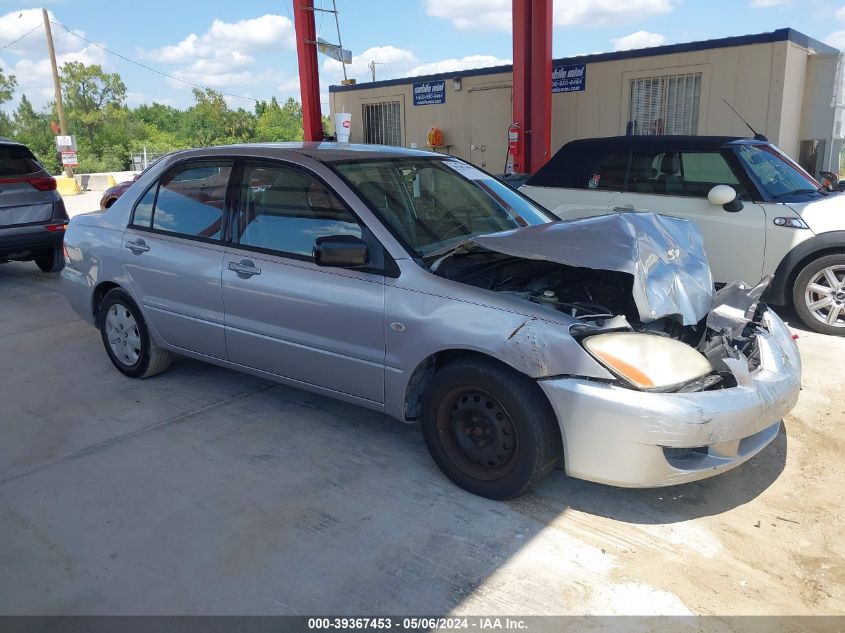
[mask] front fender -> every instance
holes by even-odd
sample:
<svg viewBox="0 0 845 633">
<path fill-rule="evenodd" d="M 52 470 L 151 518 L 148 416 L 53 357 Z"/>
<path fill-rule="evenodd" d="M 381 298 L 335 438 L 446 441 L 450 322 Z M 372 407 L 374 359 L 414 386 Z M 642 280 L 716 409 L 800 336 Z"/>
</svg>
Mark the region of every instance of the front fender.
<svg viewBox="0 0 845 633">
<path fill-rule="evenodd" d="M 776 268 L 772 282 L 762 297 L 763 301 L 777 305 L 784 305 L 790 302 L 793 280 L 800 270 L 807 261 L 835 251 L 845 251 L 845 231 L 833 231 L 819 234 L 802 242 L 789 251 Z"/>
</svg>

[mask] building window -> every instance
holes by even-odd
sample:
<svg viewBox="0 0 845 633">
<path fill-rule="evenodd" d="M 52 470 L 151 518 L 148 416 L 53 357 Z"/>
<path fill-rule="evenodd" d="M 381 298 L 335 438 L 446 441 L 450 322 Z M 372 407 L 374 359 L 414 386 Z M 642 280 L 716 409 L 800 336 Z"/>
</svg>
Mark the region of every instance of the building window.
<svg viewBox="0 0 845 633">
<path fill-rule="evenodd" d="M 395 101 L 363 105 L 364 138 L 366 143 L 398 146 L 402 145 L 401 121 L 400 116 L 400 101 Z"/>
<path fill-rule="evenodd" d="M 628 135 L 696 135 L 698 131 L 699 113 L 702 77 L 701 73 L 678 74 L 639 78 L 631 80 L 630 114 L 627 129 Z"/>
</svg>

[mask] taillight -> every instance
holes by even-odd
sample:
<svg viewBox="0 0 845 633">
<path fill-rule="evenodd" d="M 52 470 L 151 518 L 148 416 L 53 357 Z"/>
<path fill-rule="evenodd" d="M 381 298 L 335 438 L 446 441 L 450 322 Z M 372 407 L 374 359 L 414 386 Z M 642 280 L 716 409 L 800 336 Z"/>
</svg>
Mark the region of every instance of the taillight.
<svg viewBox="0 0 845 633">
<path fill-rule="evenodd" d="M 65 225 L 67 224 L 50 224 L 52 225 L 47 225 L 45 226 L 46 230 L 50 231 L 51 232 L 58 232 L 65 231 L 67 226 Z"/>
<path fill-rule="evenodd" d="M 48 176 L 43 177 L 19 178 L 0 179 L 0 185 L 4 184 L 21 183 L 28 183 L 36 189 L 40 191 L 51 191 L 57 189 L 57 183 L 54 177 Z"/>
<path fill-rule="evenodd" d="M 57 182 L 55 178 L 51 177 L 41 177 L 37 178 L 28 179 L 28 182 L 35 188 L 40 191 L 51 191 L 57 189 Z"/>
</svg>

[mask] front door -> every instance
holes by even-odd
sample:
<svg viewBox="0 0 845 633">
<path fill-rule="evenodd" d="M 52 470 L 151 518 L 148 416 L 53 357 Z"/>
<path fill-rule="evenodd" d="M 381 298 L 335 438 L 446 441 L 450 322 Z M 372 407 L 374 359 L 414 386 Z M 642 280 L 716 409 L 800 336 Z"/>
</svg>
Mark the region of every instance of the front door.
<svg viewBox="0 0 845 633">
<path fill-rule="evenodd" d="M 761 279 L 766 245 L 766 217 L 763 207 L 751 201 L 746 188 L 735 174 L 721 153 L 717 151 L 669 151 L 652 150 L 632 152 L 626 190 L 615 202 L 615 206 L 659 213 L 695 221 L 703 236 L 706 254 L 716 283 L 739 281 L 755 284 Z M 729 185 L 735 189 L 745 202 L 743 208 L 737 212 L 730 212 L 709 202 L 706 196 L 711 188 L 720 184 Z"/>
<path fill-rule="evenodd" d="M 488 88 L 472 88 L 468 91 L 470 104 L 468 112 L 484 112 L 484 116 L 468 116 L 468 122 L 470 146 L 469 161 L 494 175 L 504 173 L 507 158 L 508 136 L 508 129 L 512 121 L 512 92 L 510 86 L 497 86 Z"/>
<path fill-rule="evenodd" d="M 228 183 L 232 170 L 232 161 L 194 161 L 177 165 L 164 174 L 147 192 L 137 204 L 132 219 L 123 236 L 122 256 L 132 289 L 146 316 L 158 333 L 171 345 L 221 359 L 226 358 L 221 281 L 221 270 L 225 248 L 221 240 L 224 211 Z"/>
<path fill-rule="evenodd" d="M 245 164 L 239 188 L 234 243 L 226 251 L 223 264 L 223 288 L 227 347 L 231 362 L 378 403 L 384 402 L 385 333 L 384 328 L 384 284 L 382 275 L 357 270 L 320 267 L 313 262 L 312 251 L 316 237 L 331 235 L 362 235 L 362 229 L 354 215 L 325 184 L 311 172 L 297 166 L 258 162 Z"/>
</svg>

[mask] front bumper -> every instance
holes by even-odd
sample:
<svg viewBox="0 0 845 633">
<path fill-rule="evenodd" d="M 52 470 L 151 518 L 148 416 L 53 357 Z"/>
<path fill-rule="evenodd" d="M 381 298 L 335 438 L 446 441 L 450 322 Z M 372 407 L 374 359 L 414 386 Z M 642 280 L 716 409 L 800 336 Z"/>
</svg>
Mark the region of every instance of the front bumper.
<svg viewBox="0 0 845 633">
<path fill-rule="evenodd" d="M 763 324 L 768 331 L 758 334 L 761 364 L 753 373 L 735 369 L 738 387 L 695 393 L 649 393 L 583 379 L 561 378 L 542 380 L 538 382 L 550 400 L 559 421 L 564 445 L 565 471 L 572 477 L 625 487 L 651 487 L 672 485 L 702 479 L 733 468 L 754 456 L 777 436 L 782 418 L 796 405 L 800 390 L 801 364 L 797 348 L 786 325 L 770 310 L 763 315 Z"/>
</svg>

